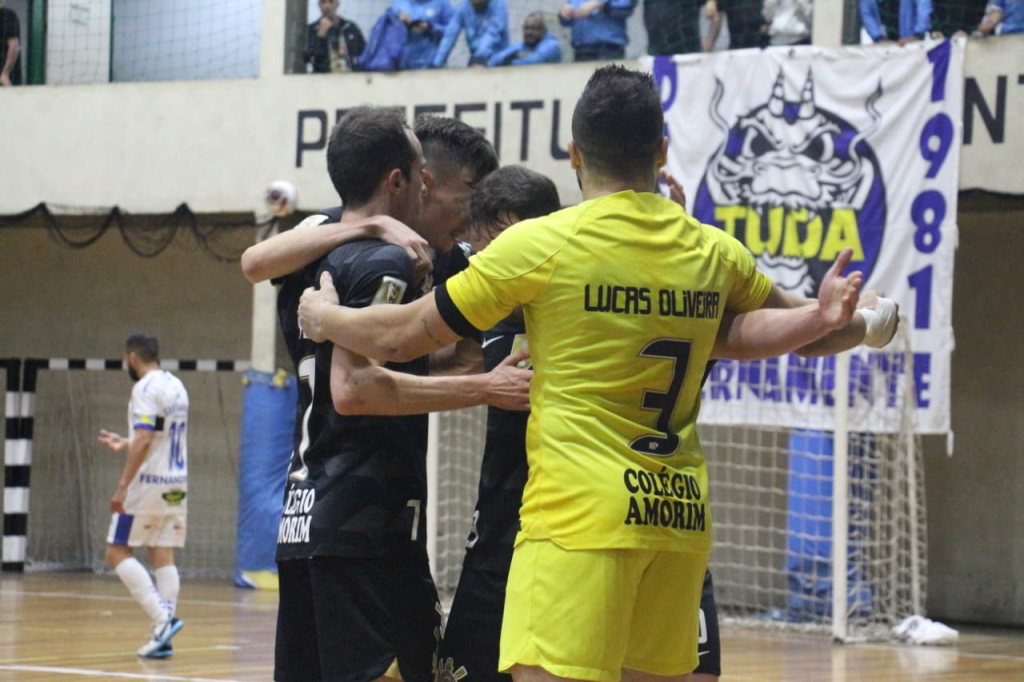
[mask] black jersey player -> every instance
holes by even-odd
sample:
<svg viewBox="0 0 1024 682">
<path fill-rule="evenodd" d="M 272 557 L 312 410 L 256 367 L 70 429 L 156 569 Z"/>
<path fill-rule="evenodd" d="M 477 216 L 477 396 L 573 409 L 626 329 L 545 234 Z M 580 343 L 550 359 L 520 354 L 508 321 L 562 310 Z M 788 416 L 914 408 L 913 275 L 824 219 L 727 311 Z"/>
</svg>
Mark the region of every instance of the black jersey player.
<svg viewBox="0 0 1024 682">
<path fill-rule="evenodd" d="M 513 407 L 524 402 L 528 374 L 508 364 L 487 375 L 471 377 L 426 377 L 427 358 L 383 366 L 329 344 L 311 344 L 289 320 L 281 319 L 301 382 L 296 437 L 278 540 L 278 557 L 281 590 L 275 663 L 275 680 L 401 678 L 407 680 L 430 680 L 440 616 L 425 550 L 425 481 L 426 412 L 488 402 Z M 364 106 L 351 111 L 333 131 L 328 149 L 328 169 L 347 210 L 341 220 L 356 221 L 383 213 L 413 226 L 433 247 L 446 246 L 450 230 L 422 223 L 423 155 L 419 142 L 396 114 Z M 381 303 L 406 303 L 418 297 L 427 285 L 418 275 L 406 250 L 374 239 L 342 244 L 320 261 L 286 278 L 278 302 L 282 315 L 293 315 L 296 292 L 327 272 L 345 305 L 360 307 Z"/>
</svg>

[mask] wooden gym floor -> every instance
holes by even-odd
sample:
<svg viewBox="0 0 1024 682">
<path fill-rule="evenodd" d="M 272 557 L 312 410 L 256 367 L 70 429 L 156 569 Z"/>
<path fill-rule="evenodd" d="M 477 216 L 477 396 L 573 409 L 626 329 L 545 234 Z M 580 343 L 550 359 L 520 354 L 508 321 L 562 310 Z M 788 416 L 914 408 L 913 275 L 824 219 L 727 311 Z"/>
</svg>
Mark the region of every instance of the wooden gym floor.
<svg viewBox="0 0 1024 682">
<path fill-rule="evenodd" d="M 34 574 L 12 577 L 5 573 L 0 580 L 0 680 L 74 680 L 78 679 L 199 681 L 210 680 L 271 680 L 277 593 L 236 589 L 225 582 L 183 581 L 179 615 L 187 624 L 173 642 L 176 655 L 168 661 L 139 660 L 133 652 L 147 639 L 146 619 L 116 577 L 85 574 Z M 891 644 L 833 645 L 824 637 L 725 627 L 723 631 L 723 682 L 810 680 L 843 682 L 858 680 L 1024 680 L 1024 631 L 962 627 L 959 646 L 938 648 L 914 647 Z"/>
</svg>

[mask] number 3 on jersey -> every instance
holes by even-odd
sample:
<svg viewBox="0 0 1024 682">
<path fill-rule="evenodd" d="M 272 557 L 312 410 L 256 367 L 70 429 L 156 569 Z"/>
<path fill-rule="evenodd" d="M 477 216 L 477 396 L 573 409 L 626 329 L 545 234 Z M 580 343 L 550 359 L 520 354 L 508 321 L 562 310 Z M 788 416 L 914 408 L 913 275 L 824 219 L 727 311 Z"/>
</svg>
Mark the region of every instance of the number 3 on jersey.
<svg viewBox="0 0 1024 682">
<path fill-rule="evenodd" d="M 670 383 L 667 392 L 660 392 L 649 389 L 644 390 L 641 405 L 642 409 L 658 411 L 655 428 L 662 433 L 642 436 L 635 439 L 630 443 L 630 448 L 639 453 L 650 456 L 666 457 L 675 453 L 680 444 L 680 437 L 670 429 L 671 418 L 679 398 L 684 381 L 689 361 L 692 342 L 688 340 L 672 339 L 658 339 L 648 344 L 640 353 L 640 357 L 673 360 L 673 369 Z"/>
</svg>

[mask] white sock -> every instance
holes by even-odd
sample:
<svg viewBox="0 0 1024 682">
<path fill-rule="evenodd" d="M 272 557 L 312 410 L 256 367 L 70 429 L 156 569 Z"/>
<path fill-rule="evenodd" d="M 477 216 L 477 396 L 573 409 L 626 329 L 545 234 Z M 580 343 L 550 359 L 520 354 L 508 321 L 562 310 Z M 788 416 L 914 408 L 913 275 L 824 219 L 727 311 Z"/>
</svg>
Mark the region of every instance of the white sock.
<svg viewBox="0 0 1024 682">
<path fill-rule="evenodd" d="M 155 625 L 163 624 L 168 615 L 160 596 L 149 574 L 139 561 L 133 557 L 131 557 L 120 562 L 114 570 L 129 590 L 132 595 L 139 603 Z"/>
<path fill-rule="evenodd" d="M 174 614 L 180 588 L 180 580 L 178 571 L 175 565 L 171 564 L 160 568 L 155 569 L 156 586 L 160 596 L 165 603 L 166 607 L 172 615 Z"/>
</svg>

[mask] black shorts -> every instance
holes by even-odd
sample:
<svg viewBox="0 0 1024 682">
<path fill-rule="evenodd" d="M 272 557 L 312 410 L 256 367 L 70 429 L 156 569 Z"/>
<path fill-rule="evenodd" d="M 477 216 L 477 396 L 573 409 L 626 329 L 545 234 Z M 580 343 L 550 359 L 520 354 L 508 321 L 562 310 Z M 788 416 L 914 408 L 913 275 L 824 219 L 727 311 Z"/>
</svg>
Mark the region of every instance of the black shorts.
<svg viewBox="0 0 1024 682">
<path fill-rule="evenodd" d="M 278 682 L 325 680 L 360 682 L 377 679 L 397 660 L 402 677 L 408 682 L 430 682 L 433 678 L 433 663 L 441 627 L 441 611 L 425 553 L 423 557 L 371 558 L 320 557 L 279 562 L 279 596 L 274 679 Z"/>
<path fill-rule="evenodd" d="M 458 585 L 439 650 L 438 663 L 438 682 L 473 682 L 486 680 L 509 682 L 512 676 L 498 672 L 499 644 L 508 573 L 499 571 L 483 570 L 464 567 Z"/>
<path fill-rule="evenodd" d="M 714 596 L 712 578 L 710 571 L 706 571 L 704 579 L 700 605 L 700 624 L 698 646 L 699 666 L 694 670 L 695 674 L 721 675 L 721 645 L 716 604 Z"/>
</svg>

